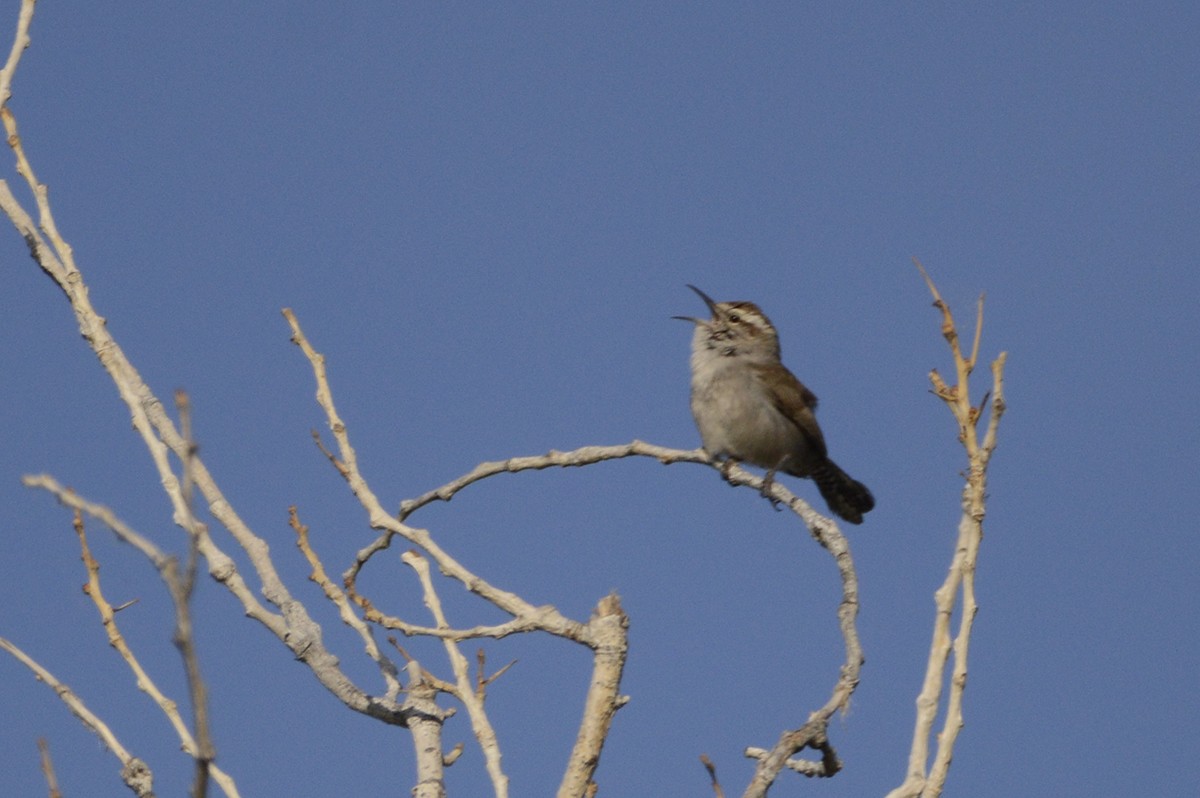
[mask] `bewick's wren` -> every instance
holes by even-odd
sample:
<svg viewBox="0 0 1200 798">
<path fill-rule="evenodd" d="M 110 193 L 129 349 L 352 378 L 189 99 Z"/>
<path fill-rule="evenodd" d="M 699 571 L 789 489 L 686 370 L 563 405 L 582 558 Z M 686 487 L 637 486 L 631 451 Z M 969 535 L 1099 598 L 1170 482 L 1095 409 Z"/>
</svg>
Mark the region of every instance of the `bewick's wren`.
<svg viewBox="0 0 1200 798">
<path fill-rule="evenodd" d="M 849 476 L 829 459 L 824 438 L 814 414 L 818 399 L 781 362 L 778 334 L 766 315 L 751 302 L 715 302 L 698 288 L 688 285 L 708 306 L 712 318 L 674 317 L 695 323 L 691 357 L 691 409 L 705 449 L 713 458 L 742 461 L 768 469 L 768 481 L 777 470 L 798 477 L 811 477 L 833 513 L 854 524 L 862 523 L 862 515 L 874 507 L 874 498 L 866 487 Z"/>
</svg>

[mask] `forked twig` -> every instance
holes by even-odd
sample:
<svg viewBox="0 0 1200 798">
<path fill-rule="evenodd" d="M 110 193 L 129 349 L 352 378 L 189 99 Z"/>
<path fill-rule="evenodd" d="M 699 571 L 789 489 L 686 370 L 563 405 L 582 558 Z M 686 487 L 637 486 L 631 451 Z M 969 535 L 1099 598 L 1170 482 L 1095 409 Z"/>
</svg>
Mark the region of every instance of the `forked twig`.
<svg viewBox="0 0 1200 798">
<path fill-rule="evenodd" d="M 950 346 L 957 377 L 956 385 L 948 386 L 935 369 L 929 373 L 935 394 L 945 402 L 954 416 L 968 460 L 967 478 L 963 490 L 963 509 L 950 568 L 945 582 L 935 593 L 936 611 L 931 648 L 923 685 L 917 699 L 916 725 L 904 783 L 890 792 L 888 798 L 938 798 L 943 790 L 957 736 L 963 725 L 962 699 L 966 683 L 970 637 L 977 608 L 974 582 L 985 514 L 987 467 L 995 447 L 999 421 L 1004 412 L 1003 375 L 1006 354 L 1002 352 L 992 364 L 991 414 L 984 438 L 980 443 L 977 426 L 984 402 L 978 408 L 972 405 L 968 380 L 977 360 L 982 328 L 983 297 L 979 301 L 975 336 L 970 359 L 964 356 L 959 346 L 956 326 L 950 310 L 920 262 L 913 259 L 942 314 L 942 331 Z M 936 748 L 930 763 L 930 746 L 946 674 L 946 665 L 952 652 L 954 659 L 943 727 L 936 737 Z M 961 599 L 959 629 L 952 639 L 950 630 L 959 595 Z"/>
</svg>

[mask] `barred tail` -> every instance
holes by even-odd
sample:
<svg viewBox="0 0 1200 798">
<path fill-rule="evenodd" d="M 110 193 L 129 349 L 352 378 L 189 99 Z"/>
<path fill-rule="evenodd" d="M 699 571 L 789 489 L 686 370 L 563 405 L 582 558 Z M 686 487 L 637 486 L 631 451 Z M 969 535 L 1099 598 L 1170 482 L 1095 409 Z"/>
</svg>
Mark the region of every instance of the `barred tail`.
<svg viewBox="0 0 1200 798">
<path fill-rule="evenodd" d="M 864 514 L 872 509 L 875 503 L 873 496 L 866 486 L 852 478 L 833 462 L 827 459 L 813 470 L 811 476 L 816 483 L 821 494 L 834 514 L 851 523 L 860 525 Z"/>
</svg>

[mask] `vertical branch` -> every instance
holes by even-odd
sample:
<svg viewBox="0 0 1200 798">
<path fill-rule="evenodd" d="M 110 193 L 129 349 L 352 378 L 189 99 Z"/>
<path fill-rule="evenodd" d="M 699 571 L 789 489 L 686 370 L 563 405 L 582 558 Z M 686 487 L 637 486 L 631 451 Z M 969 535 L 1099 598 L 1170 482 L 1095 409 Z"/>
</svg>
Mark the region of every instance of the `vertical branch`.
<svg viewBox="0 0 1200 798">
<path fill-rule="evenodd" d="M 970 357 L 963 354 L 952 313 L 921 263 L 913 259 L 942 315 L 942 332 L 950 348 L 955 363 L 956 383 L 949 386 L 935 369 L 929 374 L 934 394 L 946 403 L 959 427 L 959 440 L 967 454 L 968 470 L 962 496 L 963 515 L 960 520 L 954 553 L 946 580 L 935 594 L 936 612 L 930 654 L 924 681 L 916 702 L 917 716 L 905 781 L 890 793 L 888 798 L 938 798 L 944 787 L 957 737 L 964 724 L 963 705 L 971 631 L 977 611 L 974 580 L 986 509 L 987 467 L 996 444 L 996 431 L 1005 407 L 1003 395 L 1003 370 L 1007 355 L 1002 352 L 992 365 L 993 384 L 991 412 L 984 442 L 980 444 L 977 426 L 984 408 L 972 406 L 968 381 L 977 361 L 982 329 L 983 298 L 979 300 L 975 332 Z M 936 738 L 936 749 L 930 765 L 931 734 L 940 706 L 947 662 L 952 652 L 954 657 L 943 726 Z M 951 626 L 959 594 L 961 599 L 959 628 L 952 641 Z"/>
<path fill-rule="evenodd" d="M 962 606 L 959 630 L 954 642 L 955 661 L 943 730 L 938 736 L 938 745 L 924 794 L 931 798 L 941 795 L 949 769 L 956 739 L 963 726 L 962 701 L 967 679 L 967 664 L 971 630 L 978 608 L 975 595 L 975 576 L 978 553 L 983 535 L 982 525 L 986 511 L 986 470 L 995 446 L 999 420 L 1005 409 L 1003 386 L 1003 371 L 1006 355 L 1002 352 L 992 365 L 993 385 L 991 414 L 983 445 L 967 446 L 971 468 L 964 491 L 964 514 L 960 523 L 960 539 L 965 538 L 962 575 Z M 980 414 L 967 402 L 967 408 L 958 407 L 958 413 L 970 416 L 972 430 Z M 978 436 L 972 436 L 973 443 Z"/>
<path fill-rule="evenodd" d="M 415 660 L 409 660 L 407 667 L 409 679 L 406 699 L 402 706 L 407 727 L 412 734 L 417 766 L 417 782 L 412 791 L 413 798 L 446 798 L 444 778 L 445 764 L 442 753 L 442 730 L 447 713 L 436 704 L 437 686 L 429 680 Z"/>
<path fill-rule="evenodd" d="M 751 779 L 742 798 L 762 798 L 785 767 L 808 777 L 831 777 L 841 770 L 842 764 L 827 735 L 828 722 L 836 712 L 846 710 L 859 682 L 864 656 L 856 628 L 856 621 L 859 605 L 857 575 L 848 541 L 832 520 L 823 516 L 776 481 L 770 488 L 770 497 L 786 506 L 801 519 L 813 537 L 832 557 L 838 570 L 842 588 L 842 597 L 837 613 L 844 644 L 845 657 L 830 697 L 824 705 L 810 714 L 802 727 L 782 731 L 771 750 L 758 747 L 747 747 L 743 754 L 758 761 Z M 736 486 L 745 485 L 761 490 L 764 480 L 736 466 L 728 470 L 727 481 Z M 810 748 L 820 754 L 820 759 L 798 759 L 795 755 Z"/>
<path fill-rule="evenodd" d="M 628 617 L 621 606 L 618 596 L 614 592 L 599 602 L 587 626 L 592 629 L 593 671 L 585 702 L 584 716 L 564 776 L 557 793 L 557 798 L 581 798 L 592 795 L 596 787 L 593 778 L 614 716 L 627 699 L 619 694 L 619 686 L 628 650 Z"/>
<path fill-rule="evenodd" d="M 507 798 L 509 781 L 501 766 L 501 755 L 497 738 L 484 707 L 482 692 L 485 681 L 481 672 L 478 691 L 472 681 L 469 663 L 459 649 L 457 641 L 443 637 L 443 644 L 455 676 L 455 686 L 454 695 L 466 706 L 473 730 L 485 759 L 485 764 L 497 798 Z M 434 618 L 437 628 L 446 630 L 450 629 L 439 598 L 433 585 L 428 560 L 415 551 L 410 550 L 401 555 L 401 560 L 415 570 L 422 587 L 425 603 Z"/>
<path fill-rule="evenodd" d="M 175 606 L 176 622 L 174 641 L 183 661 L 193 712 L 193 724 L 196 743 L 194 780 L 191 791 L 192 798 L 203 798 L 207 796 L 211 765 L 215 757 L 215 749 L 211 737 L 208 719 L 206 688 L 201 674 L 196 650 L 190 610 L 190 604 L 194 589 L 202 534 L 192 508 L 193 478 L 197 448 L 192 434 L 190 401 L 185 391 L 179 390 L 174 394 L 180 418 L 181 431 L 186 447 L 182 461 L 184 526 L 188 534 L 189 548 L 187 563 L 183 575 L 179 574 L 176 560 L 171 558 L 164 574 Z"/>
</svg>

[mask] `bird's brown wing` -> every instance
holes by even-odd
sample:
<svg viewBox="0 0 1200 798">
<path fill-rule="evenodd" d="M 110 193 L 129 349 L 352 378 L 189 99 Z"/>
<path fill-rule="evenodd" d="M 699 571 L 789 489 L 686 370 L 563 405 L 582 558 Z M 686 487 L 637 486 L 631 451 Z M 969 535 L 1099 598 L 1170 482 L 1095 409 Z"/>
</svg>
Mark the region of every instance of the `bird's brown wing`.
<svg viewBox="0 0 1200 798">
<path fill-rule="evenodd" d="M 762 379 L 762 373 L 766 367 L 754 366 L 759 373 L 761 382 L 770 394 L 773 403 L 779 411 L 795 424 L 808 442 L 813 452 L 823 458 L 827 457 L 827 450 L 823 435 L 815 417 L 815 411 L 818 401 L 816 396 L 789 371 L 783 368 L 784 379 Z"/>
</svg>

